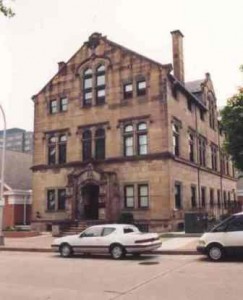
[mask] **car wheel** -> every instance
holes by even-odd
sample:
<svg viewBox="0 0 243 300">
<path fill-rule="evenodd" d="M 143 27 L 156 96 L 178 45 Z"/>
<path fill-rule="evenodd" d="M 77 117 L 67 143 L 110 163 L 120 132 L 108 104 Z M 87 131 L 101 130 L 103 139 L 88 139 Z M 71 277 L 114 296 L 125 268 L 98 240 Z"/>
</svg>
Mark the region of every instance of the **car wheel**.
<svg viewBox="0 0 243 300">
<path fill-rule="evenodd" d="M 61 256 L 64 257 L 70 257 L 72 254 L 73 253 L 72 248 L 71 246 L 67 244 L 64 244 L 60 246 L 60 250 L 59 251 Z"/>
<path fill-rule="evenodd" d="M 222 246 L 216 244 L 214 245 L 209 246 L 207 253 L 208 257 L 213 261 L 220 261 L 224 256 L 224 251 Z"/>
<path fill-rule="evenodd" d="M 122 259 L 125 255 L 125 251 L 124 247 L 118 244 L 114 244 L 116 245 L 111 246 L 111 248 L 110 252 L 113 259 Z"/>
</svg>

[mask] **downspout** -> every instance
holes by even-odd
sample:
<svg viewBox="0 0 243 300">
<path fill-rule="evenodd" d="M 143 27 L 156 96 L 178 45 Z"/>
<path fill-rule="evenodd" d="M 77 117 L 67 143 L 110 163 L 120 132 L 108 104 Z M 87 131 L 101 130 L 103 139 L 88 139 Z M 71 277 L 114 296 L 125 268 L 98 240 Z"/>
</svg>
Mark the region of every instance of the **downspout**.
<svg viewBox="0 0 243 300">
<path fill-rule="evenodd" d="M 200 182 L 200 171 L 199 154 L 199 140 L 198 125 L 197 110 L 195 105 L 195 121 L 196 133 L 197 149 L 197 173 L 198 189 L 198 198 L 199 210 L 201 207 L 201 199 Z"/>
</svg>

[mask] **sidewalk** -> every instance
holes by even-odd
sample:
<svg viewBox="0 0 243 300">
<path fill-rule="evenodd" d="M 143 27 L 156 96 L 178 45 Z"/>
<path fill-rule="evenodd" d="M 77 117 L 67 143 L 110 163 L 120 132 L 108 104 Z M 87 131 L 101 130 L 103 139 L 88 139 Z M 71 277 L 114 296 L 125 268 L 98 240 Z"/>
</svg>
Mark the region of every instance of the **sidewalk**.
<svg viewBox="0 0 243 300">
<path fill-rule="evenodd" d="M 4 243 L 5 241 L 5 246 L 0 246 L 0 251 L 14 251 L 37 252 L 53 252 L 51 245 L 54 238 L 51 234 L 46 232 L 41 234 L 40 236 L 23 238 L 5 238 Z M 177 237 L 173 238 L 162 238 L 162 246 L 153 253 L 160 254 L 186 254 L 190 255 L 199 254 L 196 252 L 196 248 L 198 237 Z"/>
</svg>

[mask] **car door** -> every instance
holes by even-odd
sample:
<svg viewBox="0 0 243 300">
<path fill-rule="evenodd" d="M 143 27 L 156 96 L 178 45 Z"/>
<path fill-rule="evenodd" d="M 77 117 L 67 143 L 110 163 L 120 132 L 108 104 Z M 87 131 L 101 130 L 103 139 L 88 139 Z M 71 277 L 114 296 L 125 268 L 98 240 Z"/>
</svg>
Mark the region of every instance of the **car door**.
<svg viewBox="0 0 243 300">
<path fill-rule="evenodd" d="M 101 235 L 102 228 L 100 227 L 94 227 L 96 226 L 88 228 L 86 230 L 81 233 L 76 241 L 76 245 L 75 246 L 74 244 L 75 252 L 84 253 L 89 253 L 98 252 L 99 244 L 99 239 Z"/>
<path fill-rule="evenodd" d="M 236 215 L 227 226 L 225 230 L 224 236 L 225 246 L 228 252 L 235 253 L 242 253 L 243 255 L 243 215 Z"/>
</svg>

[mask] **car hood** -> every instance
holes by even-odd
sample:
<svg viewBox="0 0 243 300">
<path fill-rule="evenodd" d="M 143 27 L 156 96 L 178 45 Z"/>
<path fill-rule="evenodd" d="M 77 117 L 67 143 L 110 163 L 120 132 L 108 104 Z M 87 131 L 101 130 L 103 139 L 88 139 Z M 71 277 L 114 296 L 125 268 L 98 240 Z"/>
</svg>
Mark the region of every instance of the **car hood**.
<svg viewBox="0 0 243 300">
<path fill-rule="evenodd" d="M 54 239 L 53 243 L 54 245 L 58 245 L 64 242 L 70 242 L 77 239 L 79 236 L 79 234 L 75 234 L 75 235 L 64 236 L 64 237 Z"/>
</svg>

